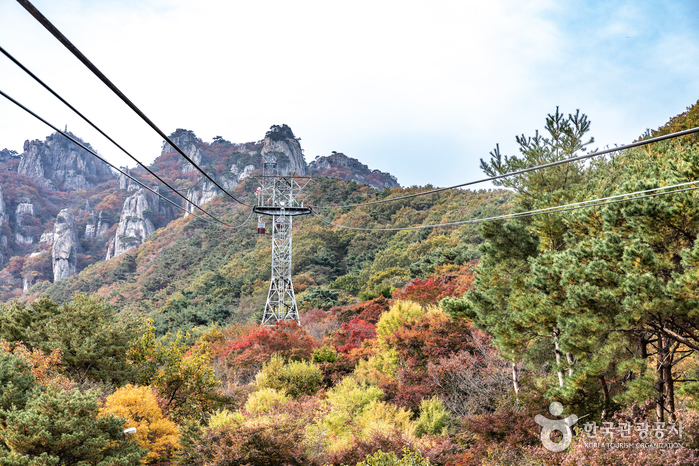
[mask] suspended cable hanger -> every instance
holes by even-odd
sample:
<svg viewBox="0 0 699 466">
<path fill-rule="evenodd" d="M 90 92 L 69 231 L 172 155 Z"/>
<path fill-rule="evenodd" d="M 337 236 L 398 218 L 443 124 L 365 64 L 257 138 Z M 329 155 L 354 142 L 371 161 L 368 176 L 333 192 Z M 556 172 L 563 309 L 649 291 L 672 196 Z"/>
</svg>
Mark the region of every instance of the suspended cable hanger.
<svg viewBox="0 0 699 466">
<path fill-rule="evenodd" d="M 149 191 L 181 210 L 192 215 L 198 219 L 210 222 L 212 221 L 188 211 L 183 207 L 164 196 L 126 172 L 115 166 L 103 158 L 95 152 L 70 135 L 50 123 L 17 101 L 1 90 L 0 94 L 8 100 L 27 112 L 34 117 L 74 143 L 95 157 L 108 165 L 123 175 L 127 177 Z M 226 223 L 218 219 L 205 211 L 205 213 L 224 228 L 229 229 L 239 229 L 249 222 L 253 212 L 251 208 L 250 214 L 245 222 L 239 225 L 235 226 Z"/>
<path fill-rule="evenodd" d="M 231 194 L 218 183 L 202 169 L 188 156 L 158 127 L 122 92 L 76 47 L 37 9 L 27 0 L 16 0 L 77 58 L 91 71 L 146 123 L 183 157 L 219 189 L 229 197 L 240 204 L 250 207 L 252 206 L 240 200 Z"/>
</svg>

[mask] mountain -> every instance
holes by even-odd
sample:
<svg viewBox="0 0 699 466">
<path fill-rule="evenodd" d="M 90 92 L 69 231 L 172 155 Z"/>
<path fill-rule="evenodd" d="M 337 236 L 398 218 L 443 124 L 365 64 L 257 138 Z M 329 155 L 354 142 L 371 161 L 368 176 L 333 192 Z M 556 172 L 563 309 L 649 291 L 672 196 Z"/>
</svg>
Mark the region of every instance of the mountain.
<svg viewBox="0 0 699 466">
<path fill-rule="evenodd" d="M 43 288 L 49 283 L 63 280 L 93 264 L 118 257 L 140 246 L 157 230 L 184 214 L 122 174 L 116 175 L 110 167 L 58 133 L 53 133 L 44 140 L 26 140 L 21 154 L 7 149 L 0 150 L 0 301 L 21 297 L 37 283 Z M 233 143 L 217 135 L 211 143 L 204 142 L 188 129 L 178 129 L 169 136 L 191 159 L 228 191 L 237 190 L 242 196 L 254 192 L 256 186 L 252 177 L 261 173 L 263 159 L 276 165 L 277 173 L 334 177 L 365 183 L 378 189 L 398 186 L 394 177 L 368 168 L 355 159 L 337 153 L 307 165 L 299 140 L 287 125 L 273 125 L 260 142 Z M 150 168 L 197 205 L 207 204 L 222 192 L 164 141 L 160 154 Z M 158 189 L 158 182 L 141 168 L 125 168 L 127 172 L 148 186 Z M 161 189 L 164 196 L 191 212 L 194 207 L 166 189 Z M 90 149 L 90 144 L 69 133 Z"/>
</svg>

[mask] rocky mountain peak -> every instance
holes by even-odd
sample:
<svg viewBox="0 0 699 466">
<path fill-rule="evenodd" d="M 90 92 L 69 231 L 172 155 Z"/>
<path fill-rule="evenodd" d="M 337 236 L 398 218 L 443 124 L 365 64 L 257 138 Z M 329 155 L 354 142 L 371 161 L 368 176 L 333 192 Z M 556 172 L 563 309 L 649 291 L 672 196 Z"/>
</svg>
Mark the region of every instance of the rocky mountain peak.
<svg viewBox="0 0 699 466">
<path fill-rule="evenodd" d="M 60 190 L 64 191 L 87 190 L 101 183 L 113 178 L 110 168 L 107 164 L 97 159 L 91 154 L 58 133 L 53 133 L 44 141 L 37 140 L 25 141 L 24 148 L 18 168 L 18 172 L 35 180 L 38 185 L 54 191 Z M 85 146 L 91 149 L 90 145 L 68 132 Z"/>
<path fill-rule="evenodd" d="M 176 144 L 180 149 L 198 165 L 201 165 L 202 161 L 202 152 L 198 145 L 201 141 L 195 134 L 193 131 L 179 128 L 169 136 L 170 140 Z M 164 140 L 161 150 L 161 156 L 172 152 L 176 152 L 174 148 Z M 182 164 L 182 169 L 183 173 L 187 173 L 197 170 L 190 163 L 183 159 Z"/>
<path fill-rule="evenodd" d="M 283 125 L 273 125 L 266 134 L 263 143 L 263 147 L 261 151 L 262 156 L 274 157 L 277 165 L 277 174 L 282 175 L 286 175 L 293 173 L 303 176 L 307 174 L 307 167 L 299 141 L 294 135 L 290 127 L 285 124 Z"/>
</svg>

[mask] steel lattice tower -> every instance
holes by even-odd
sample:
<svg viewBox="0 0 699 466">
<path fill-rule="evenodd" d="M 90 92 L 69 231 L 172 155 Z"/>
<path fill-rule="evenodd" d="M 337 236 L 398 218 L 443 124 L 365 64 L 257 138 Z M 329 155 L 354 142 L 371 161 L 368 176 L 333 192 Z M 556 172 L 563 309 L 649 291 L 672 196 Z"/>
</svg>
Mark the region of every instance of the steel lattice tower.
<svg viewBox="0 0 699 466">
<path fill-rule="evenodd" d="M 272 258 L 271 281 L 262 321 L 262 325 L 271 326 L 280 321 L 287 321 L 294 320 L 299 322 L 299 316 L 292 281 L 292 220 L 294 216 L 311 214 L 311 210 L 303 205 L 305 197 L 303 190 L 308 182 L 308 177 L 288 176 L 279 176 L 275 174 L 276 168 L 276 157 L 267 155 L 263 160 L 263 175 L 258 178 L 261 185 L 257 193 L 257 204 L 254 211 L 261 215 L 267 215 L 272 217 Z M 305 178 L 306 182 L 299 182 Z"/>
</svg>

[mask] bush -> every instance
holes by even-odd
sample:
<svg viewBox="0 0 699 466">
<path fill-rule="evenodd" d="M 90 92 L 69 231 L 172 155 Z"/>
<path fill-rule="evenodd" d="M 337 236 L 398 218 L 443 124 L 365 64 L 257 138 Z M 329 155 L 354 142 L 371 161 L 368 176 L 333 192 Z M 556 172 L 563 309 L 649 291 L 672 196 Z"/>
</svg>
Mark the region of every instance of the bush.
<svg viewBox="0 0 699 466">
<path fill-rule="evenodd" d="M 416 435 L 421 436 L 425 434 L 444 435 L 447 428 L 450 422 L 450 417 L 448 412 L 439 398 L 434 397 L 428 400 L 423 400 L 420 406 L 420 416 L 416 424 Z"/>
<path fill-rule="evenodd" d="M 323 374 L 319 367 L 313 363 L 300 361 L 290 361 L 286 364 L 280 355 L 273 355 L 269 363 L 264 365 L 261 371 L 257 375 L 255 380 L 259 389 L 270 388 L 287 393 L 295 399 L 303 395 L 313 395 L 319 390 L 323 381 Z"/>
<path fill-rule="evenodd" d="M 393 452 L 386 453 L 382 451 L 378 451 L 372 455 L 367 456 L 365 460 L 357 464 L 357 466 L 429 466 L 432 464 L 425 458 L 424 458 L 418 453 L 405 448 L 401 459 Z"/>
<path fill-rule="evenodd" d="M 284 390 L 278 390 L 274 388 L 264 388 L 251 394 L 250 395 L 244 406 L 246 411 L 257 414 L 269 412 L 276 408 L 285 404 L 291 400 Z"/>
</svg>

